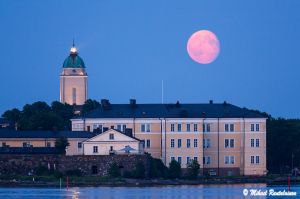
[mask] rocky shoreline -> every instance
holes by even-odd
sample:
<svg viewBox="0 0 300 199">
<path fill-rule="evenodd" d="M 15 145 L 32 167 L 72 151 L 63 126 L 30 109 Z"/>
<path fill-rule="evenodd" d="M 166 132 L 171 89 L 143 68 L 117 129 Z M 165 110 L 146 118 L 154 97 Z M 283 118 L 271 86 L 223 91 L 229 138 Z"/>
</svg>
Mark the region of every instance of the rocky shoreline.
<svg viewBox="0 0 300 199">
<path fill-rule="evenodd" d="M 85 177 L 77 178 L 76 179 L 70 178 L 68 182 L 68 187 L 86 187 L 109 186 L 126 186 L 131 187 L 142 186 L 163 186 L 186 185 L 201 185 L 224 184 L 238 184 L 257 183 L 261 183 L 271 185 L 283 185 L 288 183 L 287 177 L 278 177 L 274 178 L 266 177 L 240 177 L 230 178 L 226 177 L 220 178 L 203 178 L 196 180 L 177 179 L 173 180 L 165 179 L 129 179 L 125 178 L 113 179 L 114 178 L 108 179 L 97 180 L 96 178 L 93 180 L 85 180 Z M 57 188 L 61 187 L 64 188 L 67 186 L 65 178 L 60 181 L 60 179 L 46 181 L 45 179 L 41 180 L 37 178 L 33 180 L 19 180 L 15 179 L 11 180 L 6 180 L 4 179 L 0 180 L 0 187 L 48 187 Z M 300 178 L 298 177 L 296 178 L 291 178 L 291 184 L 300 184 Z"/>
</svg>

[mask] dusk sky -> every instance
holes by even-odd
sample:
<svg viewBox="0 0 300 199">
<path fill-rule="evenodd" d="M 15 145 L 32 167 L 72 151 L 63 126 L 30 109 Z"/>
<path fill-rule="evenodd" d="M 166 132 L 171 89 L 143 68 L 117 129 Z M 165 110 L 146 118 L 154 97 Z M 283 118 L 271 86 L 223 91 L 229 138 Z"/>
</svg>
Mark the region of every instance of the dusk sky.
<svg viewBox="0 0 300 199">
<path fill-rule="evenodd" d="M 161 81 L 164 80 L 164 98 L 166 103 L 174 103 L 178 100 L 183 103 L 207 103 L 211 98 L 215 103 L 226 101 L 238 106 L 265 111 L 276 117 L 300 118 L 300 12 L 300 0 L 246 1 L 235 0 L 225 1 L 200 0 L 188 1 L 170 1 L 149 0 L 113 1 L 109 0 L 93 1 L 17 1 L 1 0 L 0 5 L 0 22 L 1 26 L 0 37 L 1 77 L 0 84 L 1 94 L 0 113 L 15 107 L 20 108 L 27 103 L 38 101 L 52 102 L 59 99 L 59 77 L 64 59 L 68 56 L 74 38 L 80 55 L 85 62 L 89 78 L 89 98 L 99 100 L 106 97 L 113 103 L 128 103 L 130 98 L 136 98 L 138 103 L 161 103 Z M 189 38 L 195 31 L 206 29 L 215 33 L 219 40 L 221 48 L 219 56 L 213 63 L 204 65 L 194 62 L 187 53 L 186 45 Z"/>
</svg>

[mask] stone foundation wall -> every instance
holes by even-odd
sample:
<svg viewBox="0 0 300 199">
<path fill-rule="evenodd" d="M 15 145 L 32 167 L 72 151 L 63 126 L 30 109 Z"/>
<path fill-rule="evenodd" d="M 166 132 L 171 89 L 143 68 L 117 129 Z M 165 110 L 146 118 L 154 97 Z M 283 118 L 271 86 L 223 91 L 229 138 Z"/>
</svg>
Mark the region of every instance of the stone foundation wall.
<svg viewBox="0 0 300 199">
<path fill-rule="evenodd" d="M 15 174 L 26 175 L 30 172 L 36 173 L 37 167 L 42 166 L 64 173 L 69 170 L 79 170 L 85 175 L 97 175 L 102 176 L 107 175 L 111 163 L 116 162 L 121 170 L 121 172 L 130 171 L 134 168 L 136 163 L 141 161 L 145 164 L 146 172 L 149 167 L 149 163 L 147 156 L 143 155 L 122 155 L 100 156 L 78 156 L 50 155 L 4 155 L 0 154 L 0 175 L 13 175 Z"/>
</svg>

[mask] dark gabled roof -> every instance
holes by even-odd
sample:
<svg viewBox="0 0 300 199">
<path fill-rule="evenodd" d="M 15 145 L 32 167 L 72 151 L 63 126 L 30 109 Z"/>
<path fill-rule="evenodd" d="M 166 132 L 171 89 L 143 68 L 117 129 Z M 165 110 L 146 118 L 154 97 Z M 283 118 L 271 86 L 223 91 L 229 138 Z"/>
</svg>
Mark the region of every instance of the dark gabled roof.
<svg viewBox="0 0 300 199">
<path fill-rule="evenodd" d="M 0 129 L 0 138 L 57 138 L 61 137 L 72 138 L 90 138 L 96 135 L 94 134 L 89 132 L 81 131 L 16 131 L 12 129 Z"/>
<path fill-rule="evenodd" d="M 241 108 L 228 103 L 224 103 L 218 104 L 214 103 L 210 104 L 178 104 L 137 104 L 133 105 L 129 104 L 111 104 L 104 106 L 102 106 L 84 115 L 85 118 L 265 118 L 265 116 L 253 111 L 249 110 L 245 108 Z"/>
</svg>

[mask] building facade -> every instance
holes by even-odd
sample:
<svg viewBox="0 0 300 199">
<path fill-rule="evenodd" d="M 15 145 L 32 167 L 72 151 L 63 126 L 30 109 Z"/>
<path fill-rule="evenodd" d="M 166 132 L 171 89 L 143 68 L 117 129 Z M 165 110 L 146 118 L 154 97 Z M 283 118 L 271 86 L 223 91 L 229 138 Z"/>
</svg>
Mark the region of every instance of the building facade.
<svg viewBox="0 0 300 199">
<path fill-rule="evenodd" d="M 85 70 L 85 65 L 82 59 L 78 54 L 77 49 L 73 46 L 70 51 L 70 55 L 66 58 L 63 64 L 62 72 L 60 76 L 60 102 L 65 103 L 72 105 L 74 104 L 79 105 L 80 105 L 84 104 L 87 99 L 88 93 L 88 76 Z"/>
<path fill-rule="evenodd" d="M 101 107 L 85 115 L 85 117 L 80 117 L 72 119 L 72 131 L 82 131 L 84 130 L 92 132 L 96 130 L 105 131 L 109 128 L 114 128 L 120 131 L 131 129 L 134 137 L 142 140 L 145 148 L 144 150 L 156 158 L 160 158 L 167 166 L 173 159 L 181 163 L 182 168 L 186 168 L 188 163 L 195 158 L 200 164 L 203 174 L 214 175 L 266 175 L 266 118 L 258 113 L 226 103 L 216 104 L 212 102 L 205 104 L 181 104 L 178 102 L 175 104 L 136 104 L 135 100 L 131 100 L 129 104 L 111 104 L 106 100 L 102 100 Z"/>
</svg>

